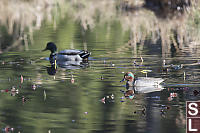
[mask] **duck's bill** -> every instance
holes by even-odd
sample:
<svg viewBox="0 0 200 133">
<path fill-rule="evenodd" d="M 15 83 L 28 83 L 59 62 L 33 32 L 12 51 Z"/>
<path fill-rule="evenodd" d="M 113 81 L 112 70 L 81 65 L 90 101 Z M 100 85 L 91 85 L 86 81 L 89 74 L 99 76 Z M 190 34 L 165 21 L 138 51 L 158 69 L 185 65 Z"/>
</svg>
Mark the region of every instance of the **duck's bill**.
<svg viewBox="0 0 200 133">
<path fill-rule="evenodd" d="M 124 82 L 125 80 L 125 78 L 124 78 L 119 82 Z"/>
</svg>

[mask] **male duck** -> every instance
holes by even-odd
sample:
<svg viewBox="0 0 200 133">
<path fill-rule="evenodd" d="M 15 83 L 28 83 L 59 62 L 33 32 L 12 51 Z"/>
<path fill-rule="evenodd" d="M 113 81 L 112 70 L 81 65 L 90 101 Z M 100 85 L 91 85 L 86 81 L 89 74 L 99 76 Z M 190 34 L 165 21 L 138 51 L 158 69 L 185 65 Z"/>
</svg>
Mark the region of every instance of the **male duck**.
<svg viewBox="0 0 200 133">
<path fill-rule="evenodd" d="M 87 51 L 83 50 L 65 50 L 61 51 L 58 53 L 57 54 L 57 49 L 56 45 L 52 42 L 48 42 L 45 49 L 42 51 L 50 50 L 51 52 L 49 59 L 51 60 L 56 59 L 57 62 L 68 61 L 83 61 L 88 60 L 88 56 L 89 57 L 91 53 Z"/>
<path fill-rule="evenodd" d="M 184 65 L 183 64 L 177 65 L 172 64 L 168 65 L 167 66 L 165 62 L 167 61 L 163 60 L 163 71 L 167 71 L 166 72 L 170 71 L 174 71 L 182 69 Z"/>
<path fill-rule="evenodd" d="M 144 77 L 138 77 L 136 80 L 133 73 L 131 72 L 129 72 L 125 74 L 123 80 L 121 81 L 127 80 L 127 84 L 130 88 L 130 86 L 139 87 L 149 87 L 158 86 L 165 80 L 161 78 Z"/>
</svg>

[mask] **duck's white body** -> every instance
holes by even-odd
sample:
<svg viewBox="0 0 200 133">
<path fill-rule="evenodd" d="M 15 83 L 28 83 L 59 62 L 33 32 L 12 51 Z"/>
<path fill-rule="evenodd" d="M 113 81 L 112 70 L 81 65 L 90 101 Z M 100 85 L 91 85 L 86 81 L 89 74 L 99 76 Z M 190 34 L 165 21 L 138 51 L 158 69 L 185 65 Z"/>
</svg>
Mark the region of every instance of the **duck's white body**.
<svg viewBox="0 0 200 133">
<path fill-rule="evenodd" d="M 164 89 L 162 85 L 159 85 L 165 80 L 161 78 L 145 77 L 138 77 L 136 81 L 134 82 L 127 81 L 129 87 L 131 87 L 131 84 L 133 88 L 134 86 L 134 90 L 138 93 L 148 93 L 158 91 L 160 91 Z"/>
<path fill-rule="evenodd" d="M 146 77 L 137 77 L 139 78 L 135 81 L 134 86 L 142 86 L 140 87 L 149 86 L 156 86 L 161 85 L 159 84 L 165 80 L 161 78 Z"/>
<path fill-rule="evenodd" d="M 127 81 L 127 82 L 129 86 L 142 87 L 159 86 L 157 85 L 159 85 L 165 80 L 161 78 L 144 77 L 139 77 L 134 81 L 136 82 L 131 81 Z"/>
</svg>

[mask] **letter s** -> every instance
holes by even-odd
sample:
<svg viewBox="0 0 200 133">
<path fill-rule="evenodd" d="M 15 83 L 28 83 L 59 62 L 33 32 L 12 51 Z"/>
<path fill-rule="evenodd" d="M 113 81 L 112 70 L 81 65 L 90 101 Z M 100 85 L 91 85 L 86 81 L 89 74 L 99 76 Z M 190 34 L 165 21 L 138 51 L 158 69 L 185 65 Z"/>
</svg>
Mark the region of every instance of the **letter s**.
<svg viewBox="0 0 200 133">
<path fill-rule="evenodd" d="M 188 107 L 189 106 L 189 108 L 190 110 L 188 112 L 191 116 L 194 116 L 198 114 L 198 109 L 197 108 L 198 107 L 198 104 L 197 103 L 189 103 Z M 192 109 L 194 111 L 194 113 L 191 112 Z M 192 105 L 195 106 L 195 107 L 192 107 Z M 196 107 L 196 108 L 195 107 Z"/>
</svg>

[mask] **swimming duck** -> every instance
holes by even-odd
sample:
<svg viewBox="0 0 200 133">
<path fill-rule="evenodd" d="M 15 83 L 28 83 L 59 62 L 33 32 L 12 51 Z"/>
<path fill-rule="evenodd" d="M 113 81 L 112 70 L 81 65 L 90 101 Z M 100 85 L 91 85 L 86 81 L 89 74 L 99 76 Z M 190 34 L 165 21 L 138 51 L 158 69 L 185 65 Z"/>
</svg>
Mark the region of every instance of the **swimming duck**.
<svg viewBox="0 0 200 133">
<path fill-rule="evenodd" d="M 42 51 L 50 50 L 51 52 L 49 59 L 51 60 L 52 59 L 56 59 L 57 62 L 62 61 L 81 61 L 88 60 L 88 56 L 89 57 L 91 53 L 87 51 L 83 50 L 74 50 L 74 49 L 59 51 L 61 52 L 57 53 L 57 49 L 56 45 L 52 42 L 48 42 L 45 49 Z"/>
<path fill-rule="evenodd" d="M 124 79 L 123 77 L 122 81 L 126 80 L 127 82 L 127 86 L 131 87 L 132 86 L 140 88 L 141 87 L 149 87 L 160 86 L 161 84 L 164 80 L 165 79 L 160 78 L 146 77 L 138 77 L 137 80 L 132 72 L 128 72 L 124 75 Z"/>
<path fill-rule="evenodd" d="M 50 50 L 51 52 L 51 53 L 48 60 L 50 61 L 51 66 L 52 67 L 47 70 L 49 74 L 49 69 L 52 74 L 52 71 L 54 76 L 55 74 L 56 66 L 58 65 L 60 67 L 66 69 L 75 69 L 84 68 L 88 66 L 88 57 L 89 57 L 91 53 L 87 51 L 83 50 L 72 50 L 74 49 L 59 51 L 61 52 L 57 53 L 57 49 L 56 45 L 52 42 L 48 42 L 45 49 L 42 51 Z"/>
<path fill-rule="evenodd" d="M 174 71 L 179 70 L 183 68 L 183 64 L 177 65 L 172 64 L 168 65 L 167 66 L 165 62 L 167 61 L 163 60 L 163 71 L 168 71 L 166 72 L 170 71 Z"/>
</svg>

